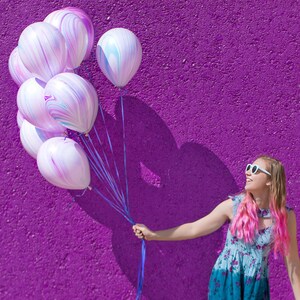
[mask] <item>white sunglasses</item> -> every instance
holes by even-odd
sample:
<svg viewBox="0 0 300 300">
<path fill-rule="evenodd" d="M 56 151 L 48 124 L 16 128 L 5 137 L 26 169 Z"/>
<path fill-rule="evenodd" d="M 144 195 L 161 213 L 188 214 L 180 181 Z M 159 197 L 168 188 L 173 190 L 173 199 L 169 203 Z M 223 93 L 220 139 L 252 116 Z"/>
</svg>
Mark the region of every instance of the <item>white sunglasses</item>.
<svg viewBox="0 0 300 300">
<path fill-rule="evenodd" d="M 264 169 L 255 164 L 251 165 L 253 164 L 247 164 L 246 168 L 246 172 L 250 170 L 252 174 L 256 174 L 258 171 L 259 170 L 264 173 L 271 176 L 271 173 L 270 173 Z"/>
</svg>

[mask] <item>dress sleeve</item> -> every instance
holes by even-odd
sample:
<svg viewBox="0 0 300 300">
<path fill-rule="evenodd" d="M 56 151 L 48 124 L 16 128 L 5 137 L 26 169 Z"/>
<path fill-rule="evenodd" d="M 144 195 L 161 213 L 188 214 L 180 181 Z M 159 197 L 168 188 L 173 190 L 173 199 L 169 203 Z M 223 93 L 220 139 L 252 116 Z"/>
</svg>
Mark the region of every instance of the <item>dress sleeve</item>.
<svg viewBox="0 0 300 300">
<path fill-rule="evenodd" d="M 236 215 L 238 208 L 239 205 L 242 201 L 244 197 L 244 195 L 242 194 L 237 194 L 239 195 L 230 196 L 229 194 L 229 198 L 232 199 L 233 203 L 233 218 Z"/>
<path fill-rule="evenodd" d="M 291 207 L 286 205 L 286 210 L 289 211 L 294 211 L 294 208 Z"/>
</svg>

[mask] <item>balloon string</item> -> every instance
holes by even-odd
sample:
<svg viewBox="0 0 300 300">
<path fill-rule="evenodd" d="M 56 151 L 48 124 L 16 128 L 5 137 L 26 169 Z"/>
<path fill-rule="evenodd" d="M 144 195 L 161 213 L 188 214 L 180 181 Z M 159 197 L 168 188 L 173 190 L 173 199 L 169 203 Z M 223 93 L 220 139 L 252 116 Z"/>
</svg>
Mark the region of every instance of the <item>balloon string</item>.
<svg viewBox="0 0 300 300">
<path fill-rule="evenodd" d="M 105 176 L 103 168 L 103 166 L 97 162 L 92 150 L 87 142 L 88 141 L 84 141 L 89 151 L 90 155 L 89 154 L 91 160 L 90 161 L 93 169 L 95 173 L 99 179 L 100 180 L 99 176 L 101 177 L 107 191 L 111 197 L 112 202 L 121 209 L 124 207 L 123 202 L 121 198 L 120 193 L 117 186 L 113 185 L 113 184 L 109 178 Z M 109 185 L 110 189 L 107 189 Z M 113 196 L 111 192 L 113 192 Z"/>
<path fill-rule="evenodd" d="M 140 299 L 142 295 L 142 291 L 144 278 L 144 272 L 146 253 L 146 244 L 144 239 L 142 240 L 141 251 L 141 258 L 139 263 L 138 272 L 138 283 L 136 300 Z M 131 217 L 132 216 L 127 216 L 125 212 L 117 207 L 95 187 L 88 187 L 92 190 L 107 202 L 111 207 L 117 211 L 126 218 L 129 222 L 129 223 L 133 225 L 136 224 Z M 81 194 L 73 196 L 73 200 L 74 202 L 76 197 L 77 198 L 83 197 L 86 192 L 88 188 L 86 188 L 85 188 Z"/>
<path fill-rule="evenodd" d="M 122 199 L 122 197 L 117 188 L 117 185 L 113 177 L 114 176 L 111 176 L 110 172 L 107 171 L 105 167 L 104 163 L 102 159 L 94 145 L 92 140 L 89 135 L 88 138 L 88 139 L 93 149 L 93 150 L 97 157 L 101 165 L 102 165 L 104 170 L 105 170 L 105 172 L 111 183 L 116 189 L 118 192 L 118 196 L 119 194 L 120 199 Z"/>
<path fill-rule="evenodd" d="M 99 106 L 102 118 L 106 132 L 106 134 L 108 142 L 112 156 L 113 161 L 116 175 L 117 177 L 120 188 L 120 191 L 122 195 L 122 197 L 124 197 L 124 193 L 123 192 L 120 178 L 119 173 L 117 166 L 115 157 L 111 141 L 106 124 L 105 119 L 102 108 L 100 103 L 99 102 Z M 94 125 L 94 128 L 93 128 L 99 143 L 101 147 L 103 149 L 103 148 L 101 140 L 97 131 L 96 127 Z M 104 150 L 101 150 L 104 152 L 102 153 L 105 153 Z M 109 169 L 111 170 L 110 166 Z M 106 158 L 106 155 L 105 156 Z M 107 161 L 107 158 L 106 159 Z"/>
<path fill-rule="evenodd" d="M 106 153 L 105 153 L 103 144 L 99 135 L 95 126 L 93 126 L 93 131 L 95 132 L 97 139 L 97 140 L 99 144 L 101 149 L 102 149 L 102 153 L 104 157 L 106 164 L 110 172 L 111 172 L 111 167 L 108 160 Z"/>
<path fill-rule="evenodd" d="M 120 208 L 118 207 L 112 202 L 102 193 L 95 187 L 93 187 L 92 190 L 93 191 L 96 193 L 103 199 L 113 208 L 126 218 L 125 216 L 125 212 Z"/>
<path fill-rule="evenodd" d="M 81 194 L 78 194 L 74 196 L 73 197 L 72 199 L 74 200 L 75 203 L 75 198 L 79 198 L 83 197 L 86 192 L 88 188 L 85 188 Z"/>
<path fill-rule="evenodd" d="M 101 103 L 99 101 L 99 108 L 103 123 L 105 128 L 106 134 L 107 139 L 114 164 L 116 176 L 117 176 L 120 186 L 120 187 L 122 187 L 120 178 L 118 169 L 116 164 L 116 160 L 115 157 L 111 140 L 106 123 L 105 117 Z M 96 129 L 95 128 L 97 139 L 99 136 Z M 123 191 L 122 188 L 121 189 L 123 195 Z"/>
<path fill-rule="evenodd" d="M 72 203 L 69 203 L 70 204 L 66 207 L 70 208 L 72 204 L 73 203 L 76 202 L 76 198 L 80 198 L 83 197 L 86 192 L 88 188 L 85 188 L 81 194 L 74 195 L 72 198 Z"/>
<path fill-rule="evenodd" d="M 104 195 L 95 187 L 92 190 L 108 203 L 114 209 L 124 216 L 124 218 L 128 220 L 130 224 L 134 225 L 135 223 L 130 215 L 129 210 L 129 201 L 128 182 L 127 171 L 126 150 L 126 146 L 125 139 L 126 141 L 125 128 L 124 107 L 123 98 L 127 93 L 127 91 L 123 89 L 120 89 L 121 101 L 122 122 L 123 140 L 124 166 L 125 179 L 126 197 L 124 195 L 122 188 L 119 172 L 117 167 L 114 153 L 110 137 L 106 124 L 105 118 L 101 104 L 99 102 L 99 108 L 105 129 L 108 142 L 111 153 L 118 182 L 120 186 L 117 193 L 116 189 L 112 187 L 111 182 L 107 179 L 112 177 L 106 175 L 108 175 L 103 163 L 104 170 L 100 165 L 99 160 L 100 156 L 97 151 L 93 144 L 98 160 L 97 160 L 94 154 L 92 155 L 94 159 L 94 162 L 89 158 L 92 163 L 93 168 L 98 178 L 99 170 L 104 171 L 106 180 L 109 184 L 115 195 L 116 196 L 122 194 L 121 199 L 122 209 L 111 201 Z M 146 244 L 143 238 L 141 248 L 141 256 L 138 271 L 138 279 L 136 300 L 141 299 L 144 279 L 144 271 L 146 255 Z M 94 125 L 94 130 L 99 144 L 102 149 L 105 161 L 111 173 L 111 168 L 109 164 L 108 160 L 103 149 L 103 145 L 100 138 Z M 92 81 L 90 72 L 87 72 L 91 83 Z M 88 145 L 82 137 L 81 139 L 87 148 L 87 144 Z M 93 151 L 88 147 L 89 152 L 93 153 Z M 78 71 L 73 70 L 77 75 Z M 115 188 L 115 180 L 113 185 Z"/>
<path fill-rule="evenodd" d="M 97 170 L 103 181 L 106 180 L 108 182 L 109 182 L 108 177 L 107 179 L 106 174 L 101 165 L 97 160 L 94 154 L 92 149 L 91 149 L 83 136 L 80 136 L 80 138 L 82 142 L 85 146 L 85 147 L 88 151 L 88 157 L 90 160 L 95 162 L 95 164 L 99 165 L 99 169 Z"/>
<path fill-rule="evenodd" d="M 115 170 L 120 186 L 121 186 L 120 178 L 117 166 L 116 165 L 116 161 L 114 155 L 110 137 L 106 123 L 105 118 L 102 107 L 102 106 L 99 100 L 98 104 L 98 108 L 99 107 L 102 119 L 105 129 L 107 138 L 110 148 L 113 157 L 114 167 L 115 165 Z M 102 152 L 108 167 L 111 172 L 111 168 L 106 155 L 103 148 L 103 144 L 97 131 L 96 126 L 93 126 L 93 129 L 95 133 L 99 144 L 102 150 Z M 92 79 L 91 72 L 90 72 L 85 64 L 82 64 L 82 66 L 88 75 L 89 80 L 92 84 Z M 91 53 L 91 58 L 94 58 L 94 53 Z M 121 191 L 123 194 L 122 188 Z"/>
<path fill-rule="evenodd" d="M 122 118 L 123 143 L 124 159 L 124 169 L 126 188 L 126 202 L 125 207 L 128 214 L 130 214 L 129 211 L 129 205 L 128 186 L 127 165 L 126 144 L 125 123 L 124 102 L 124 101 L 123 97 L 127 94 L 127 90 L 120 89 L 121 114 Z M 141 251 L 141 256 L 138 271 L 138 276 L 137 291 L 136 300 L 140 299 L 142 295 L 142 291 L 144 279 L 144 273 L 146 254 L 146 244 L 144 239 L 142 240 Z"/>
<path fill-rule="evenodd" d="M 141 256 L 138 269 L 138 276 L 137 291 L 136 300 L 137 300 L 141 299 L 143 286 L 144 278 L 145 263 L 146 257 L 146 243 L 144 239 L 142 240 L 141 251 Z M 128 220 L 128 221 L 131 225 L 135 225 L 136 224 L 130 215 L 125 213 L 125 212 L 120 210 L 114 206 L 112 202 L 107 198 L 95 187 L 93 187 L 92 190 L 93 191 L 105 200 L 109 205 L 120 213 L 124 218 Z"/>
<path fill-rule="evenodd" d="M 125 200 L 126 202 L 125 206 L 128 210 L 129 213 L 129 206 L 128 187 L 128 180 L 127 171 L 126 148 L 126 144 L 125 125 L 125 120 L 123 95 L 125 95 L 124 92 L 122 94 L 122 90 L 120 90 L 121 94 L 121 108 L 122 124 L 123 140 L 124 164 L 125 183 L 126 192 L 126 196 Z"/>
<path fill-rule="evenodd" d="M 109 145 L 113 160 L 116 174 L 118 181 L 120 185 L 120 191 L 122 194 L 122 198 L 123 200 L 124 196 L 120 179 L 119 172 L 117 167 L 113 149 L 110 137 L 106 123 L 105 118 L 101 104 L 99 100 L 98 107 L 99 107 L 102 119 L 106 132 L 106 134 Z M 103 145 L 100 138 L 95 126 L 93 126 L 93 129 L 96 134 L 97 138 L 98 141 L 102 150 L 105 160 L 110 171 L 111 171 L 111 169 L 106 155 L 103 149 Z M 90 72 L 85 64 L 82 64 L 81 67 L 83 67 L 85 71 L 88 75 L 89 80 L 92 84 L 92 79 L 91 72 Z M 79 68 L 78 67 L 73 69 L 75 74 L 79 74 Z M 94 57 L 94 55 L 95 54 L 91 53 L 91 57 Z"/>
<path fill-rule="evenodd" d="M 87 155 L 94 171 L 98 178 L 103 184 L 106 183 L 109 185 L 111 185 L 110 184 L 109 180 L 105 177 L 105 173 L 103 171 L 101 166 L 97 161 L 91 149 L 86 142 L 82 136 L 81 139 L 83 143 L 88 151 Z M 108 192 L 111 196 L 113 198 L 118 196 L 116 192 L 115 195 L 112 195 L 110 191 L 108 189 L 106 185 L 105 186 L 105 187 Z M 115 192 L 113 187 L 111 186 L 110 186 L 113 192 Z"/>
<path fill-rule="evenodd" d="M 98 156 L 92 151 L 95 151 L 95 148 L 91 147 L 89 143 L 87 142 L 83 136 L 81 136 L 81 139 L 85 146 L 88 150 L 89 151 L 89 155 L 99 167 L 99 171 L 102 172 L 102 178 L 108 182 L 112 189 L 114 189 L 114 186 L 111 185 L 112 178 L 111 177 L 105 168 L 105 167 L 102 160 L 99 156 L 99 153 Z"/>
<path fill-rule="evenodd" d="M 93 186 L 92 191 L 94 191 L 95 192 L 103 198 L 106 202 L 120 213 L 122 214 L 124 218 L 128 220 L 130 223 L 130 224 L 134 225 L 135 224 L 133 220 L 130 215 L 127 215 L 124 210 L 122 210 L 118 208 L 106 197 L 105 196 L 104 194 L 100 192 L 98 188 L 94 187 Z"/>
<path fill-rule="evenodd" d="M 112 189 L 117 192 L 115 193 L 121 194 L 119 198 L 123 204 L 124 202 L 123 198 L 124 199 L 125 197 L 123 192 L 120 178 L 118 169 L 116 163 L 116 161 L 112 145 L 111 140 L 106 123 L 104 114 L 101 103 L 99 101 L 98 105 L 102 119 L 105 129 L 107 138 L 113 161 L 118 183 L 119 183 L 119 188 L 117 189 Z M 106 155 L 104 151 L 103 145 L 100 138 L 96 128 L 97 127 L 93 126 L 93 129 L 96 135 L 99 144 L 101 149 L 107 166 L 110 173 L 106 171 L 106 168 L 104 171 L 104 173 L 108 174 L 105 176 L 109 177 L 111 176 L 107 175 L 112 173 L 111 168 Z M 89 80 L 92 84 L 92 79 L 91 74 L 87 68 L 88 67 L 84 64 L 80 65 L 82 66 L 88 75 Z M 93 145 L 96 154 L 98 158 L 100 157 L 99 153 Z M 111 182 L 113 182 L 115 186 L 116 184 L 115 180 L 114 180 L 109 181 L 108 179 L 108 181 L 111 186 Z M 78 74 L 79 69 L 74 69 L 75 73 Z M 100 164 L 104 165 L 103 161 L 99 159 L 100 160 Z M 91 143 L 93 143 L 89 136 L 88 136 L 90 140 Z M 93 52 L 92 55 L 94 55 Z"/>
<path fill-rule="evenodd" d="M 143 285 L 144 279 L 145 260 L 146 258 L 146 243 L 144 239 L 142 240 L 141 251 L 141 255 L 138 272 L 138 284 L 137 291 L 136 300 L 138 300 L 141 298 Z"/>
<path fill-rule="evenodd" d="M 93 150 L 82 135 L 80 135 L 80 138 L 83 143 L 88 151 L 88 157 L 91 163 L 93 169 L 99 180 L 109 185 L 114 194 L 113 196 L 109 190 L 108 189 L 106 184 L 105 188 L 111 196 L 113 200 L 114 199 L 122 205 L 122 201 L 118 200 L 120 199 L 120 194 L 111 181 L 111 177 L 109 175 L 109 178 L 107 172 L 105 169 L 97 159 L 94 153 L 93 154 Z"/>
<path fill-rule="evenodd" d="M 92 168 L 94 171 L 99 180 L 101 181 L 101 179 L 99 178 L 101 175 L 100 173 L 99 175 L 98 167 L 94 162 L 90 160 L 90 162 L 92 166 Z M 102 182 L 103 183 L 106 190 L 109 195 L 110 195 L 111 199 L 117 199 L 115 194 L 114 196 L 112 193 L 105 184 L 106 183 Z M 118 201 L 115 201 L 116 204 L 113 204 L 117 207 L 120 207 L 121 209 L 121 206 L 118 206 Z M 111 201 L 112 203 L 114 202 L 112 201 Z"/>
</svg>

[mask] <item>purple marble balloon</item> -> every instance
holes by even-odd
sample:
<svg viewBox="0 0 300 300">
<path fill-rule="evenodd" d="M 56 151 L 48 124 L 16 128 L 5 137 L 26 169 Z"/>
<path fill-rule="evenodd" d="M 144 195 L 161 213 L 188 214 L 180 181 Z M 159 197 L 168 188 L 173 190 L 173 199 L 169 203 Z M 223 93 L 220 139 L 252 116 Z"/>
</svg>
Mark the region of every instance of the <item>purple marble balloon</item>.
<svg viewBox="0 0 300 300">
<path fill-rule="evenodd" d="M 44 22 L 51 24 L 55 27 L 61 32 L 65 39 L 67 48 L 68 58 L 67 64 L 67 68 L 72 69 L 76 68 L 80 65 L 86 54 L 88 46 L 88 33 L 84 24 L 80 18 L 75 14 L 69 10 L 61 9 L 51 13 L 45 18 Z"/>
<path fill-rule="evenodd" d="M 88 36 L 88 45 L 84 59 L 87 59 L 90 55 L 92 48 L 94 44 L 94 28 L 91 20 L 87 14 L 82 10 L 78 8 L 74 7 L 67 7 L 62 10 L 64 10 L 69 11 L 77 15 L 82 21 L 86 28 Z"/>
<path fill-rule="evenodd" d="M 15 83 L 19 86 L 25 81 L 30 78 L 34 76 L 33 75 L 24 65 L 19 55 L 18 48 L 16 47 L 12 52 L 10 55 L 8 65 L 10 74 Z"/>
<path fill-rule="evenodd" d="M 67 134 L 63 131 L 57 132 L 50 132 L 44 131 L 36 127 L 25 120 L 23 120 L 20 131 L 20 136 L 21 142 L 24 148 L 29 155 L 36 159 L 39 149 L 44 142 L 50 138 L 55 137 L 61 136 L 62 137 L 66 135 Z"/>
<path fill-rule="evenodd" d="M 81 133 L 87 133 L 91 130 L 96 118 L 98 110 L 98 99 L 96 91 L 92 84 L 78 75 L 70 73 L 61 73 L 52 78 L 47 84 L 45 88 L 45 93 L 46 107 L 50 115 L 58 122 L 65 127 Z"/>
<path fill-rule="evenodd" d="M 19 39 L 18 46 L 19 55 L 26 68 L 38 78 L 46 82 L 55 75 L 62 72 L 66 68 L 67 60 L 67 56 L 66 43 L 64 38 L 57 28 L 45 22 L 38 22 L 30 25 L 23 30 Z"/>
<path fill-rule="evenodd" d="M 140 65 L 142 57 L 142 50 L 140 42 L 134 33 L 127 29 L 123 28 L 114 28 L 104 33 L 98 41 L 97 46 L 96 55 L 99 67 L 107 78 L 117 87 L 124 87 L 136 73 Z"/>
<path fill-rule="evenodd" d="M 18 91 L 17 98 L 17 103 L 19 111 L 21 112 L 25 119 L 35 126 L 43 130 L 50 131 L 64 131 L 65 129 L 62 125 L 57 122 L 51 117 L 46 108 L 44 97 L 44 83 L 39 80 L 35 78 L 30 78 L 22 84 Z"/>
<path fill-rule="evenodd" d="M 90 172 L 89 163 L 85 153 L 78 143 L 71 139 L 59 137 L 48 139 L 40 148 L 37 158 L 37 162 L 38 168 L 43 177 L 49 182 L 54 185 L 66 189 L 83 189 L 89 186 L 90 182 Z"/>
</svg>

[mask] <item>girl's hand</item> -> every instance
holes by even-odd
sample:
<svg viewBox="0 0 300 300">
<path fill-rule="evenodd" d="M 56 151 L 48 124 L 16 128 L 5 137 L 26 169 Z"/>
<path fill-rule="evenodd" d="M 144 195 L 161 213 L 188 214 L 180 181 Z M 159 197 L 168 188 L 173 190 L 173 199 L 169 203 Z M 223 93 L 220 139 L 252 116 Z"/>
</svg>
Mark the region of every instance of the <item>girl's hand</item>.
<svg viewBox="0 0 300 300">
<path fill-rule="evenodd" d="M 155 233 L 152 231 L 147 227 L 143 224 L 135 224 L 132 228 L 136 236 L 140 239 L 150 240 L 154 239 Z"/>
</svg>

